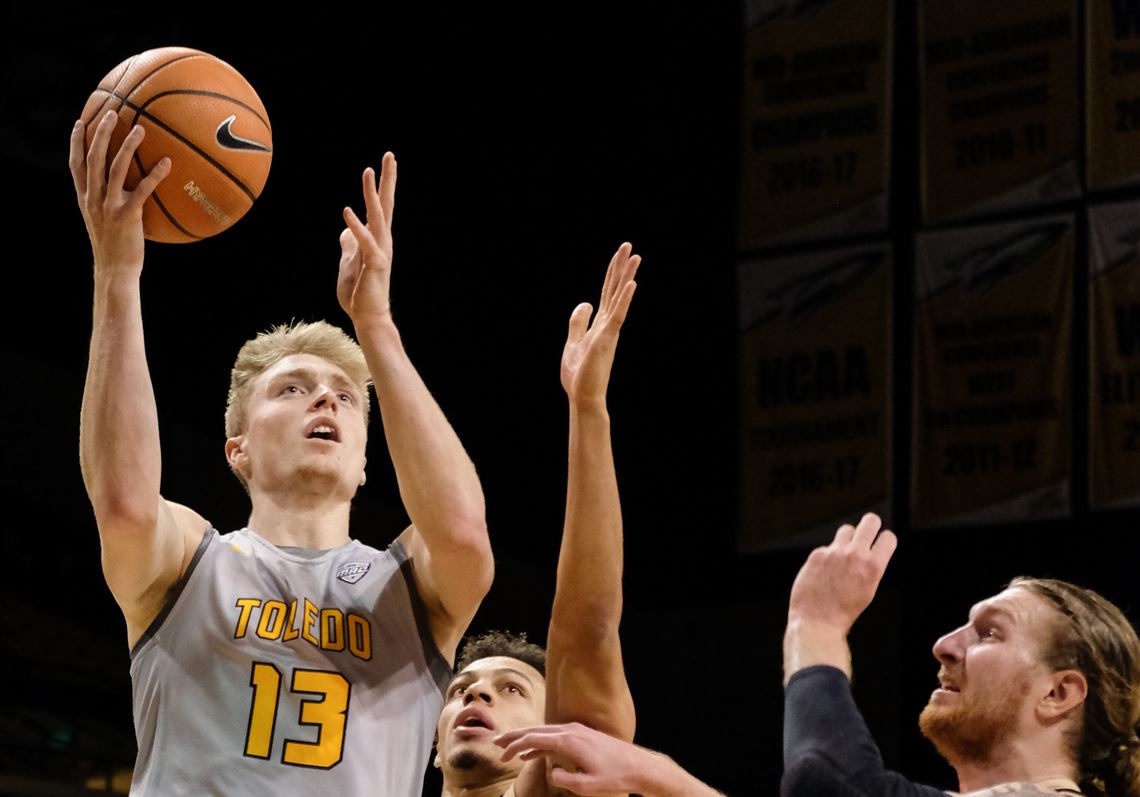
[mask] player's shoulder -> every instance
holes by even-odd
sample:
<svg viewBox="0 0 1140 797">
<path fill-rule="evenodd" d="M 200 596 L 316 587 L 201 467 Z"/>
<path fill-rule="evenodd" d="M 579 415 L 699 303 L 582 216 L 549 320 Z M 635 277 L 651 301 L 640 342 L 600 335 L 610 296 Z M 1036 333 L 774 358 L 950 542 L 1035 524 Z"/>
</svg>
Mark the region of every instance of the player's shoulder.
<svg viewBox="0 0 1140 797">
<path fill-rule="evenodd" d="M 163 499 L 172 519 L 184 537 L 200 540 L 203 533 L 212 526 L 207 519 L 195 510 L 183 504 L 167 499 Z"/>
</svg>

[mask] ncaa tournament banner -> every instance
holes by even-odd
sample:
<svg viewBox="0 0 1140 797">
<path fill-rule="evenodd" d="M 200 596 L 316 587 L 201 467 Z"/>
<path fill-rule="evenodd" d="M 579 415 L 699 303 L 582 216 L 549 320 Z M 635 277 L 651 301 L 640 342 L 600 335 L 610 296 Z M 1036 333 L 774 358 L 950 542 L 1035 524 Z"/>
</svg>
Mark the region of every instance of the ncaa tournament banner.
<svg viewBox="0 0 1140 797">
<path fill-rule="evenodd" d="M 747 0 L 746 14 L 739 246 L 746 251 L 781 242 L 813 240 L 882 231 L 887 228 L 890 151 L 890 98 L 892 51 L 892 0 Z"/>
<path fill-rule="evenodd" d="M 917 527 L 1065 516 L 1070 510 L 1071 419 L 1070 411 L 1075 240 L 1073 218 L 1067 215 L 918 235 L 916 248 L 913 444 L 911 498 L 912 523 Z"/>
<path fill-rule="evenodd" d="M 1066 199 L 1078 196 L 1078 21 L 1075 0 L 1033 0 L 1029 2 L 996 2 L 992 0 L 923 0 L 920 9 L 921 118 L 920 157 L 924 217 L 928 223 Z"/>
<path fill-rule="evenodd" d="M 743 261 L 738 270 L 740 304 L 741 466 L 739 550 L 749 552 L 821 541 L 830 537 L 839 521 L 846 522 L 867 510 L 886 515 L 889 509 L 891 274 L 889 251 L 884 243 L 776 259 Z"/>
<path fill-rule="evenodd" d="M 1089 475 L 1090 505 L 1094 509 L 1140 505 L 1140 201 L 1089 208 L 1090 240 L 1090 405 Z"/>
<path fill-rule="evenodd" d="M 1085 3 L 1087 52 L 1086 81 L 1086 176 L 1088 187 L 1093 190 L 1140 183 L 1140 0 L 1089 0 Z"/>
</svg>

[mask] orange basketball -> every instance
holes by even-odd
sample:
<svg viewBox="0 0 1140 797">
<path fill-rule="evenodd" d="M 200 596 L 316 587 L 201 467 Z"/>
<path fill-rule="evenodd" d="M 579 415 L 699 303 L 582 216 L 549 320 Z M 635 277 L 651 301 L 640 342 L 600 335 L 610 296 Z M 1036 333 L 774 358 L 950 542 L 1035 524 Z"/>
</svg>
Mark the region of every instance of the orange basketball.
<svg viewBox="0 0 1140 797">
<path fill-rule="evenodd" d="M 120 62 L 99 84 L 86 103 L 80 119 L 85 123 L 88 149 L 99 121 L 108 110 L 122 110 L 108 149 L 108 166 L 134 123 L 146 127 L 146 134 L 129 167 L 126 184 L 130 189 L 165 156 L 171 157 L 172 169 L 143 207 L 143 224 L 147 239 L 180 244 L 212 236 L 228 228 L 248 211 L 264 187 L 272 160 L 271 128 L 266 111 L 254 89 L 232 66 L 209 54 L 184 47 L 166 47 L 146 51 Z"/>
</svg>

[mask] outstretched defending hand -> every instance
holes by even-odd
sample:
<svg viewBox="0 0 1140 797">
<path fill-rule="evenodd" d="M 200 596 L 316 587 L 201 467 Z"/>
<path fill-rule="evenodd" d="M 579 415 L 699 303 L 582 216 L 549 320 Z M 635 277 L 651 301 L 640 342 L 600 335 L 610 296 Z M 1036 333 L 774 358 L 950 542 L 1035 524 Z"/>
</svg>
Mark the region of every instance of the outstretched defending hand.
<svg viewBox="0 0 1140 797">
<path fill-rule="evenodd" d="M 846 634 L 872 600 L 889 561 L 897 546 L 897 537 L 889 530 L 880 531 L 881 519 L 872 512 L 863 516 L 856 528 L 847 523 L 839 528 L 832 543 L 815 549 L 801 568 L 792 586 L 789 607 L 789 618 L 830 625 Z"/>
<path fill-rule="evenodd" d="M 832 543 L 814 550 L 800 570 L 792 586 L 784 644 L 785 684 L 795 672 L 810 666 L 823 664 L 842 669 L 850 678 L 851 668 L 847 635 L 856 620 L 871 602 L 897 544 L 897 537 L 889 530 L 880 531 L 882 521 L 876 514 L 867 513 L 855 528 L 847 523 L 839 528 Z"/>
<path fill-rule="evenodd" d="M 138 276 L 142 268 L 145 242 L 142 221 L 143 205 L 161 181 L 170 173 L 171 165 L 169 158 L 162 158 L 132 191 L 124 190 L 124 184 L 130 163 L 146 131 L 137 125 L 127 134 L 108 171 L 106 164 L 110 141 L 117 119 L 116 111 L 107 111 L 99 122 L 89 150 L 85 153 L 85 125 L 78 120 L 71 131 L 69 162 L 78 201 L 91 241 L 96 271 L 121 269 Z"/>
<path fill-rule="evenodd" d="M 382 158 L 381 170 L 378 184 L 372 167 L 364 169 L 362 181 L 367 223 L 362 222 L 350 207 L 345 207 L 343 213 L 347 228 L 340 235 L 341 254 L 337 288 L 338 301 L 355 325 L 390 316 L 389 285 L 393 255 L 392 224 L 397 169 L 394 155 L 387 151 Z"/>
<path fill-rule="evenodd" d="M 626 317 L 636 286 L 634 279 L 641 260 L 640 256 L 632 254 L 632 245 L 624 242 L 613 256 L 608 267 L 596 315 L 590 323 L 592 306 L 585 302 L 578 305 L 572 313 L 561 363 L 561 383 L 571 403 L 579 405 L 604 402 L 620 329 Z"/>
</svg>

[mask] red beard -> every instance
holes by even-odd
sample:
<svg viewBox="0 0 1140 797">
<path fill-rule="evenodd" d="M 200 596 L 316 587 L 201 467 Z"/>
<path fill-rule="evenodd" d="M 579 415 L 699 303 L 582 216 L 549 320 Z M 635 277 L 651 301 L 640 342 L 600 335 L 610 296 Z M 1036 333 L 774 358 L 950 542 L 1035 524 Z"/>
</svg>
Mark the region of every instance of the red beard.
<svg viewBox="0 0 1140 797">
<path fill-rule="evenodd" d="M 983 763 L 990 761 L 1003 740 L 1011 737 L 1016 730 L 1019 710 L 1031 687 L 1028 678 L 1021 678 L 1017 683 L 999 686 L 995 689 L 985 689 L 972 684 L 949 704 L 928 703 L 919 716 L 919 729 L 935 746 L 939 753 L 953 766 L 968 762 Z"/>
</svg>

